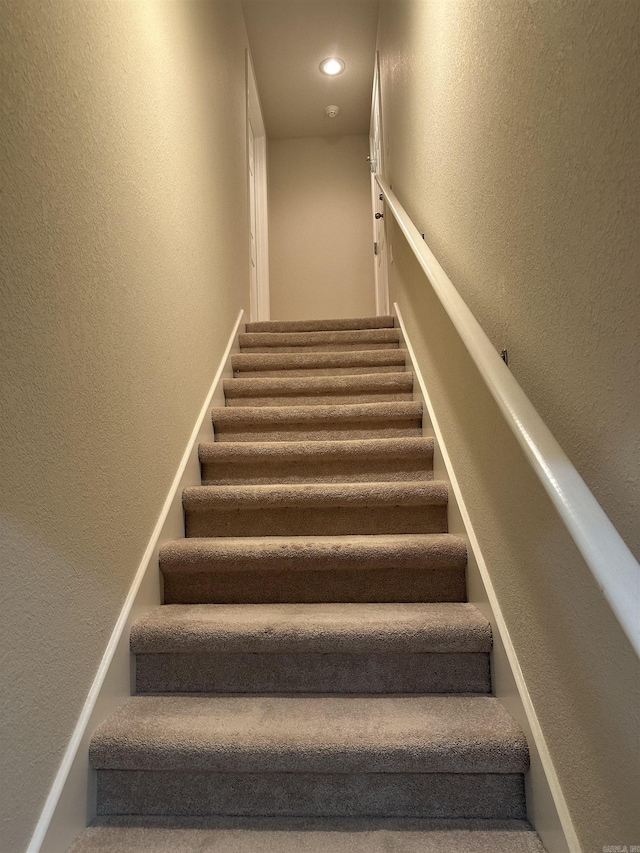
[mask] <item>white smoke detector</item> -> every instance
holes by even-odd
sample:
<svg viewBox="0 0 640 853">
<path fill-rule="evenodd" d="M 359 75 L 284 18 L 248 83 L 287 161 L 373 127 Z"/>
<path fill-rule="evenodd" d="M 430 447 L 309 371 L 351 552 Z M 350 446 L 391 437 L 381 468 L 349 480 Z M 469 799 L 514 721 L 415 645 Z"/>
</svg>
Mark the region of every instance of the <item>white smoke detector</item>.
<svg viewBox="0 0 640 853">
<path fill-rule="evenodd" d="M 340 111 L 340 108 L 336 105 L 329 105 L 325 108 L 325 112 L 328 117 L 332 119 L 336 117 Z"/>
</svg>

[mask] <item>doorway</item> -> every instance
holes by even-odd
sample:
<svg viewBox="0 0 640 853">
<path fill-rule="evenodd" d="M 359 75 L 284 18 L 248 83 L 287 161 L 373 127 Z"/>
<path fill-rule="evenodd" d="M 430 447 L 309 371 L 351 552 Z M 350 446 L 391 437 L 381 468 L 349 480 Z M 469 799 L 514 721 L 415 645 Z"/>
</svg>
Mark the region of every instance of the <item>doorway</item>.
<svg viewBox="0 0 640 853">
<path fill-rule="evenodd" d="M 250 300 L 249 313 L 251 321 L 262 321 L 270 319 L 269 284 L 268 227 L 267 186 L 267 142 L 265 126 L 259 99 L 253 64 L 249 50 L 246 50 L 247 107 L 247 159 L 249 223 L 250 244 L 249 249 L 250 273 Z"/>
<path fill-rule="evenodd" d="M 384 204 L 381 193 L 375 179 L 376 172 L 384 177 L 384 163 L 380 81 L 379 66 L 379 56 L 376 51 L 370 131 L 370 158 L 373 226 L 376 312 L 378 316 L 389 314 L 387 251 L 387 241 L 386 226 L 384 216 Z"/>
</svg>

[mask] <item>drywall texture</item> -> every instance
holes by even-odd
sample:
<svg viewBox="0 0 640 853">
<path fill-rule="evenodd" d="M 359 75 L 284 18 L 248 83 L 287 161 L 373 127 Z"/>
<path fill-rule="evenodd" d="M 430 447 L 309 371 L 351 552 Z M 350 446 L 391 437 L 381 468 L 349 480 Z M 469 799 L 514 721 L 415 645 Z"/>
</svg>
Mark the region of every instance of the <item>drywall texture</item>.
<svg viewBox="0 0 640 853">
<path fill-rule="evenodd" d="M 637 748 L 640 725 L 640 670 L 637 657 L 497 407 L 433 291 L 425 285 L 424 275 L 399 231 L 393 239 L 394 264 L 391 268 L 391 299 L 400 303 L 414 348 L 488 569 L 584 853 L 596 853 L 608 844 L 633 844 L 640 834 L 636 795 L 640 785 Z M 548 845 L 550 853 L 559 848 Z"/>
<path fill-rule="evenodd" d="M 248 303 L 248 245 L 245 149 L 245 34 L 241 8 L 234 2 L 103 2 L 99 0 L 2 0 L 0 253 L 3 259 L 0 323 L 2 403 L 0 418 L 3 489 L 1 499 L 3 594 L 3 715 L 1 851 L 17 853 L 25 848 L 170 485 L 240 307 Z"/>
<path fill-rule="evenodd" d="M 510 368 L 633 552 L 640 559 L 640 474 L 639 385 L 640 245 L 638 234 L 640 186 L 640 69 L 638 0 L 382 0 L 380 39 L 385 146 L 389 149 L 387 178 L 459 291 L 497 348 L 508 347 Z"/>
<path fill-rule="evenodd" d="M 336 318 L 373 315 L 375 311 L 373 269 L 370 174 L 367 167 L 368 141 L 367 136 L 347 136 L 336 138 L 300 138 L 269 141 L 269 211 L 271 318 L 275 320 Z"/>
<path fill-rule="evenodd" d="M 639 245 L 637 239 L 638 170 L 637 55 L 638 23 L 636 2 L 456 2 L 383 2 L 380 30 L 384 132 L 392 187 L 497 347 L 508 346 L 512 370 L 630 546 L 638 551 L 638 357 L 637 342 Z M 583 850 L 600 851 L 604 845 L 637 844 L 640 834 L 634 792 L 638 790 L 637 746 L 640 675 L 636 657 L 507 428 L 401 235 L 393 232 L 392 296 L 401 306 L 482 549 Z"/>
</svg>

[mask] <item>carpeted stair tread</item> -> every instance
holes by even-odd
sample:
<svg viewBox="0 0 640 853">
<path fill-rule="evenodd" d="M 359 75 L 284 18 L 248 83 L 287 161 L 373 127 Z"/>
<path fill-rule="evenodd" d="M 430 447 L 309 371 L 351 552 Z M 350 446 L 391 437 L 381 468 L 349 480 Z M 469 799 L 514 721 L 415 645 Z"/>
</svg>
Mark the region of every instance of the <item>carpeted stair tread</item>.
<svg viewBox="0 0 640 853">
<path fill-rule="evenodd" d="M 245 485 L 195 486 L 184 489 L 182 499 L 187 537 L 343 535 L 368 534 L 447 533 L 447 510 L 448 488 L 446 483 L 432 480 L 412 481 L 389 481 L 385 482 L 276 483 Z"/>
<path fill-rule="evenodd" d="M 394 328 L 394 316 L 387 315 L 383 316 L 358 318 L 283 321 L 260 321 L 246 323 L 246 333 L 271 332 L 300 332 L 323 331 L 356 330 Z"/>
<path fill-rule="evenodd" d="M 248 568 L 265 573 L 280 569 L 330 571 L 339 567 L 353 570 L 407 568 L 426 570 L 433 567 L 452 569 L 465 569 L 467 554 L 465 540 L 451 534 L 410 534 L 406 535 L 377 535 L 276 537 L 187 538 L 171 541 L 162 546 L 159 553 L 160 568 L 165 575 L 175 572 L 201 572 L 206 568 L 224 567 L 225 571 L 242 571 Z"/>
<path fill-rule="evenodd" d="M 160 549 L 160 566 L 164 580 L 164 600 L 166 604 L 234 604 L 352 602 L 466 602 L 466 548 L 464 540 L 448 534 L 406 534 L 331 536 L 274 536 L 272 531 L 263 536 L 197 537 L 169 542 Z"/>
<path fill-rule="evenodd" d="M 391 372 L 403 370 L 406 363 L 406 351 L 398 349 L 374 350 L 339 352 L 285 353 L 262 353 L 258 354 L 246 353 L 234 354 L 231 360 L 235 378 L 244 378 L 255 376 L 272 376 L 362 374 L 380 371 Z"/>
<path fill-rule="evenodd" d="M 239 486 L 193 486 L 183 489 L 183 506 L 186 512 L 202 512 L 211 507 L 238 508 L 251 507 L 257 509 L 265 507 L 312 507 L 317 508 L 328 506 L 332 508 L 394 506 L 446 506 L 448 498 L 448 485 L 442 481 L 413 481 L 397 483 L 392 482 L 374 483 L 282 484 Z"/>
<path fill-rule="evenodd" d="M 369 392 L 387 392 L 400 391 L 404 393 L 411 393 L 413 389 L 413 374 L 406 371 L 388 374 L 367 374 L 355 376 L 287 377 L 224 379 L 225 398 L 260 396 L 319 396 L 332 393 L 337 396 Z"/>
<path fill-rule="evenodd" d="M 471 605 L 339 604 L 230 605 L 164 605 L 139 620 L 132 628 L 131 649 L 136 655 L 136 690 L 137 694 L 198 693 L 281 694 L 489 694 L 491 690 L 489 653 L 491 646 L 491 627 Z"/>
<path fill-rule="evenodd" d="M 169 817 L 118 816 L 97 818 L 75 843 L 68 853 L 545 853 L 536 833 L 526 821 L 408 819 L 342 818 L 186 818 Z"/>
<path fill-rule="evenodd" d="M 272 407 L 259 407 L 243 411 L 235 411 L 226 407 L 217 407 L 212 409 L 213 424 L 227 422 L 256 422 L 269 423 L 274 421 L 298 425 L 306 422 L 339 421 L 365 424 L 372 420 L 383 420 L 394 421 L 412 419 L 421 420 L 423 413 L 422 403 L 412 401 L 404 401 L 396 403 L 376 403 L 341 405 Z"/>
<path fill-rule="evenodd" d="M 496 699 L 486 696 L 427 696 L 171 696 L 133 697 L 97 728 L 90 745 L 90 764 L 94 769 L 160 771 L 197 771 L 259 773 L 345 773 L 520 774 L 528 770 L 528 751 L 523 732 Z"/>
<path fill-rule="evenodd" d="M 410 401 L 390 403 L 385 402 L 336 405 L 234 407 L 215 407 L 211 412 L 215 441 L 339 440 L 361 438 L 401 437 L 406 436 L 419 437 L 422 433 L 422 403 Z"/>
<path fill-rule="evenodd" d="M 209 442 L 199 444 L 199 458 L 201 463 L 234 462 L 241 464 L 251 461 L 259 462 L 264 459 L 285 459 L 294 462 L 312 457 L 336 458 L 355 457 L 360 459 L 389 457 L 398 458 L 409 458 L 422 457 L 429 460 L 433 454 L 434 442 L 433 437 L 411 437 L 397 439 L 349 440 L 341 441 L 293 442 L 219 443 Z"/>
<path fill-rule="evenodd" d="M 241 351 L 262 352 L 298 352 L 363 350 L 381 348 L 399 348 L 400 334 L 399 330 L 392 328 L 376 329 L 325 331 L 297 332 L 261 332 L 239 334 L 238 339 Z"/>
<path fill-rule="evenodd" d="M 471 604 L 339 604 L 200 605 L 163 605 L 145 615 L 134 624 L 131 633 L 131 651 L 138 654 L 189 653 L 344 653 L 357 655 L 365 653 L 445 654 L 456 653 L 488 653 L 491 649 L 491 628 L 486 619 Z"/>
<path fill-rule="evenodd" d="M 223 380 L 226 407 L 265 405 L 325 405 L 333 403 L 343 403 L 405 401 L 412 401 L 413 373 L 404 371 L 396 373 L 379 373 L 350 376 L 290 377 L 247 378 Z"/>
<path fill-rule="evenodd" d="M 407 438 L 360 439 L 319 441 L 265 442 L 211 442 L 198 445 L 203 485 L 320 482 L 404 481 L 433 479 L 433 438 L 411 437 Z"/>
</svg>

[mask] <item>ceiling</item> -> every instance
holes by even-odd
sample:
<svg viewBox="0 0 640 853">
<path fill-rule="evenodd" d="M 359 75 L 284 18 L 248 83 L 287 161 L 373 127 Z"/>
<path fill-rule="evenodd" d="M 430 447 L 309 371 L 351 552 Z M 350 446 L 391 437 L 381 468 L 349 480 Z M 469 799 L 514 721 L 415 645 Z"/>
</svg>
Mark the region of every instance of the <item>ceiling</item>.
<svg viewBox="0 0 640 853">
<path fill-rule="evenodd" d="M 316 136 L 336 136 L 368 133 L 370 117 L 379 0 L 243 0 L 245 19 L 268 137 L 275 139 Z M 345 71 L 334 79 L 320 73 L 319 63 L 334 54 L 346 62 Z M 341 111 L 335 119 L 328 118 L 323 110 L 330 104 L 337 104 Z"/>
</svg>

